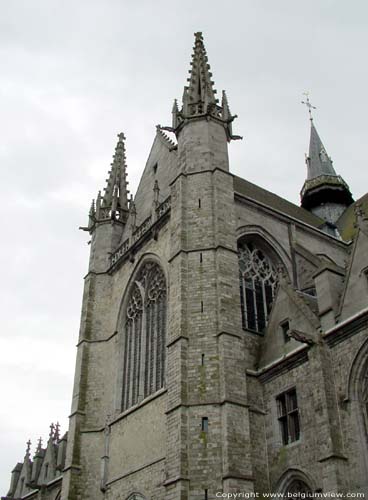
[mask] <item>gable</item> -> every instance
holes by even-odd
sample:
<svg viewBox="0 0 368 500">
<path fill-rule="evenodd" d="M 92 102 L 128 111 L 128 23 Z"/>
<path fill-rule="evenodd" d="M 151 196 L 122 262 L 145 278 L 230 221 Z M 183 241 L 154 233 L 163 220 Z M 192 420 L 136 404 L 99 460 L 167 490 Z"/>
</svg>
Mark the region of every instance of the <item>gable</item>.
<svg viewBox="0 0 368 500">
<path fill-rule="evenodd" d="M 137 210 L 136 225 L 139 226 L 151 213 L 154 200 L 154 194 L 153 190 L 156 179 L 160 190 L 159 195 L 159 203 L 163 202 L 170 194 L 170 184 L 177 174 L 177 155 L 174 143 L 161 131 L 158 129 L 138 187 L 134 200 Z"/>
<path fill-rule="evenodd" d="M 337 226 L 340 234 L 342 238 L 346 241 L 352 240 L 357 233 L 357 229 L 355 223 L 356 218 L 355 215 L 355 211 L 357 206 L 361 206 L 364 212 L 368 214 L 368 193 L 367 193 L 354 203 L 349 206 L 341 216 L 337 222 Z"/>
<path fill-rule="evenodd" d="M 343 293 L 340 311 L 340 322 L 361 310 L 368 307 L 368 234 L 360 229 L 354 243 L 351 254 L 350 263 Z"/>
<path fill-rule="evenodd" d="M 294 338 L 289 338 L 289 341 L 285 342 L 281 326 L 285 321 L 289 321 L 290 329 L 296 331 L 299 335 L 294 336 L 313 340 L 316 336 L 316 331 L 319 325 L 319 321 L 316 312 L 316 302 L 315 298 L 299 292 L 295 291 L 291 285 L 283 280 L 280 284 L 266 331 L 264 341 L 261 348 L 259 368 L 263 368 L 278 359 L 280 359 L 304 344 Z M 313 301 L 313 306 L 310 302 L 308 301 Z"/>
</svg>

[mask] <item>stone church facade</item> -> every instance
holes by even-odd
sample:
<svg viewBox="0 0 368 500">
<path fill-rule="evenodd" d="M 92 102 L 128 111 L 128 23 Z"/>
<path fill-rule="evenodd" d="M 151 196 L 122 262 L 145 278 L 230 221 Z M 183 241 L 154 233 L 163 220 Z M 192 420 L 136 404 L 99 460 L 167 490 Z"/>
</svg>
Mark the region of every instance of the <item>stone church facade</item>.
<svg viewBox="0 0 368 500">
<path fill-rule="evenodd" d="M 28 445 L 24 460 L 15 466 L 7 499 L 82 500 L 209 500 L 231 493 L 272 492 L 289 493 L 368 492 L 368 194 L 354 202 L 346 182 L 337 174 L 312 121 L 306 180 L 302 189 L 301 208 L 229 172 L 228 142 L 239 137 L 232 134 L 232 116 L 224 91 L 220 102 L 216 97 L 201 33 L 196 33 L 190 73 L 180 108 L 175 100 L 171 127 L 159 127 L 134 199 L 128 195 L 124 136 L 120 133 L 105 191 L 91 205 L 87 230 L 91 235 L 90 263 L 85 282 L 69 432 L 61 438 L 53 426 L 45 449 L 40 442 L 33 458 Z"/>
</svg>

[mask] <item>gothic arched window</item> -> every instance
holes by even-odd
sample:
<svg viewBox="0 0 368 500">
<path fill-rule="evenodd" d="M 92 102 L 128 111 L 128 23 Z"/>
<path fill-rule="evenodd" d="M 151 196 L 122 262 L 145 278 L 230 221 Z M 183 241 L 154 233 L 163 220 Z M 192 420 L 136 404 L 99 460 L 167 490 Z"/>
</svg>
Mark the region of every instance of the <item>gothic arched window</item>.
<svg viewBox="0 0 368 500">
<path fill-rule="evenodd" d="M 251 242 L 241 242 L 238 247 L 240 288 L 242 320 L 243 328 L 252 330 L 263 333 L 267 324 L 268 319 L 276 291 L 278 279 L 276 267 L 268 256 L 259 248 Z"/>
<path fill-rule="evenodd" d="M 306 473 L 301 470 L 297 469 L 288 469 L 283 475 L 276 486 L 276 490 L 284 497 L 294 497 L 301 496 L 296 494 L 304 493 L 304 498 L 313 498 L 313 492 L 316 491 L 315 485 L 312 479 Z"/>
<path fill-rule="evenodd" d="M 126 309 L 124 329 L 123 391 L 122 400 L 122 408 L 125 410 L 135 405 L 143 399 L 159 390 L 164 386 L 165 368 L 166 309 L 166 280 L 160 267 L 155 262 L 146 262 L 138 274 L 130 293 Z"/>
</svg>

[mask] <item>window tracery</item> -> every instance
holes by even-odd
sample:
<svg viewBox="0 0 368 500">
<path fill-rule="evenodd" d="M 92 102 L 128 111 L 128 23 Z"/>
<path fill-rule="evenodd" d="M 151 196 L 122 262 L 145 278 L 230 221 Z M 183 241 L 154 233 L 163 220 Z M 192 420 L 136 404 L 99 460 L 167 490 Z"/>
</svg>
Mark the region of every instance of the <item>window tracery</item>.
<svg viewBox="0 0 368 500">
<path fill-rule="evenodd" d="M 123 395 L 122 402 L 123 411 L 130 408 L 146 397 L 156 392 L 164 386 L 165 368 L 166 309 L 166 280 L 160 267 L 155 262 L 147 262 L 140 271 L 131 290 L 126 309 L 124 339 Z"/>
<path fill-rule="evenodd" d="M 243 328 L 250 329 L 258 332 L 263 333 L 267 324 L 272 305 L 276 292 L 278 281 L 278 276 L 276 267 L 268 256 L 259 248 L 250 242 L 243 242 L 238 246 L 239 267 L 240 289 L 242 320 Z"/>
</svg>

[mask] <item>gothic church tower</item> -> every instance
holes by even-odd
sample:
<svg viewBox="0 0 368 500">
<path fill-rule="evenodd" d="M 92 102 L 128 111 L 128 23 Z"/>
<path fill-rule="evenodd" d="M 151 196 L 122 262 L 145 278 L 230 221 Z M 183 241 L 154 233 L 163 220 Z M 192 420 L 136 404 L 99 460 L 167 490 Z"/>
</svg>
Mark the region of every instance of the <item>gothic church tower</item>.
<svg viewBox="0 0 368 500">
<path fill-rule="evenodd" d="M 171 127 L 157 126 L 155 138 L 135 196 L 129 198 L 124 134 L 119 135 L 105 190 L 92 202 L 87 230 L 91 236 L 90 263 L 85 281 L 69 432 L 62 439 L 52 431 L 46 450 L 39 445 L 32 463 L 29 444 L 24 461 L 15 467 L 7 499 L 50 500 L 211 500 L 227 494 L 304 493 L 368 491 L 368 193 L 355 203 L 344 180 L 338 176 L 312 122 L 307 179 L 303 187 L 300 207 L 229 172 L 228 144 L 234 139 L 231 114 L 225 92 L 218 101 L 201 33 L 196 33 L 189 77 L 180 106 L 174 101 Z"/>
</svg>

